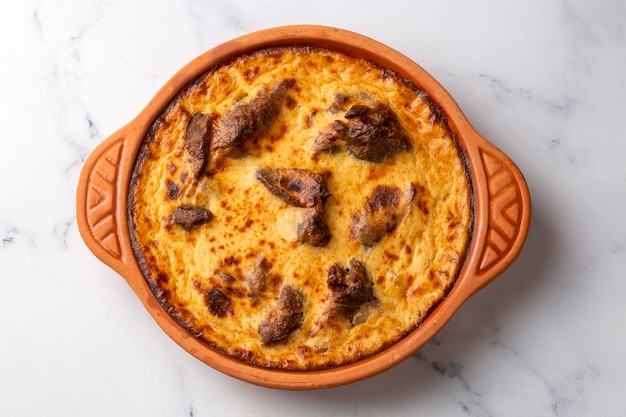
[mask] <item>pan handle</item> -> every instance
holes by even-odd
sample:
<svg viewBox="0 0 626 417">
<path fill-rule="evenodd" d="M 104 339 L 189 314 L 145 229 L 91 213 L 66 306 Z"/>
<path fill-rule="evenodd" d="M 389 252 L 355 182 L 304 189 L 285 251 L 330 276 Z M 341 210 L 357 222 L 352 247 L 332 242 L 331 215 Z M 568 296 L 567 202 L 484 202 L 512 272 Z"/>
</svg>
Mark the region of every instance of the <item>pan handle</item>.
<svg viewBox="0 0 626 417">
<path fill-rule="evenodd" d="M 128 267 L 132 268 L 136 262 L 128 242 L 128 235 L 126 205 L 128 189 L 128 181 L 125 173 L 133 153 L 131 149 L 133 141 L 129 140 L 129 136 L 133 133 L 133 129 L 126 126 L 109 137 L 93 150 L 87 159 L 81 172 L 77 190 L 76 202 L 77 224 L 82 237 L 89 249 L 103 262 L 115 270 L 123 276 Z"/>
<path fill-rule="evenodd" d="M 487 218 L 487 222 L 479 222 L 475 230 L 475 236 L 478 240 L 472 262 L 474 270 L 472 282 L 472 293 L 481 289 L 491 282 L 507 268 L 519 256 L 529 231 L 532 210 L 529 189 L 521 171 L 505 153 L 476 133 L 477 137 L 474 158 L 475 164 L 473 168 L 477 178 L 474 183 L 474 190 L 477 218 Z"/>
</svg>

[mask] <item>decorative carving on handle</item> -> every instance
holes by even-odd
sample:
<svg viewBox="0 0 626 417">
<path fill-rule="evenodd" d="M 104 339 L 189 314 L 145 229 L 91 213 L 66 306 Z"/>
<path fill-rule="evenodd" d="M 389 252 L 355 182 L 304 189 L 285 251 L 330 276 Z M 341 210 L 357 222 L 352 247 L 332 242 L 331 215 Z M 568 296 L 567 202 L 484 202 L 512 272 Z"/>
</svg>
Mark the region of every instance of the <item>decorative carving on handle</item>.
<svg viewBox="0 0 626 417">
<path fill-rule="evenodd" d="M 481 149 L 480 153 L 487 177 L 489 196 L 489 215 L 488 228 L 485 245 L 481 255 L 478 270 L 479 274 L 485 272 L 508 254 L 520 230 L 523 208 L 519 186 L 513 174 L 508 167 L 507 163 L 492 153 Z"/>
<path fill-rule="evenodd" d="M 122 155 L 124 142 L 120 140 L 111 145 L 96 161 L 89 176 L 86 203 L 86 218 L 89 229 L 95 240 L 111 255 L 119 259 L 122 255 L 116 213 L 116 198 L 119 163 Z"/>
</svg>

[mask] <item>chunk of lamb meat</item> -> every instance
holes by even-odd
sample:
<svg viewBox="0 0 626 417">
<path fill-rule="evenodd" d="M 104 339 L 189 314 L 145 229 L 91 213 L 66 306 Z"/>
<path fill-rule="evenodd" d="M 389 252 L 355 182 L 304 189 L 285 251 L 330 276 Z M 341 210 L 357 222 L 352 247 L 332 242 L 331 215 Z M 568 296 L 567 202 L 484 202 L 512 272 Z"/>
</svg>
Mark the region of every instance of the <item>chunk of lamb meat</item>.
<svg viewBox="0 0 626 417">
<path fill-rule="evenodd" d="M 323 213 L 313 208 L 314 209 L 306 209 L 305 212 L 303 221 L 297 227 L 297 235 L 298 241 L 305 244 L 309 244 L 313 246 L 320 247 L 327 245 L 331 238 L 330 228 L 325 223 L 323 217 Z"/>
<path fill-rule="evenodd" d="M 300 327 L 304 316 L 302 312 L 283 312 L 271 311 L 264 319 L 259 326 L 258 331 L 261 340 L 264 345 L 273 345 L 285 341 L 292 332 Z"/>
<path fill-rule="evenodd" d="M 375 300 L 373 289 L 373 283 L 367 273 L 365 265 L 362 261 L 355 259 L 351 259 L 349 269 L 344 268 L 337 264 L 332 265 L 329 269 L 328 273 L 327 284 L 332 292 L 332 296 L 331 315 L 336 314 L 350 320 L 363 304 Z"/>
<path fill-rule="evenodd" d="M 346 132 L 348 128 L 345 122 L 338 120 L 336 120 L 324 128 L 314 142 L 312 150 L 314 154 L 325 153 L 333 153 L 341 151 L 341 142 L 346 140 L 345 139 Z"/>
<path fill-rule="evenodd" d="M 268 313 L 259 326 L 258 331 L 261 340 L 264 345 L 273 345 L 285 341 L 294 330 L 298 329 L 301 325 L 304 317 L 303 308 L 305 300 L 303 294 L 298 290 L 288 285 L 283 287 L 278 298 L 278 303 L 277 308 Z"/>
<path fill-rule="evenodd" d="M 363 105 L 355 105 L 344 115 L 348 119 L 345 137 L 348 151 L 357 158 L 373 162 L 381 162 L 402 151 L 409 149 L 410 143 L 401 126 L 396 116 L 390 108 L 380 102 L 373 109 Z"/>
<path fill-rule="evenodd" d="M 328 172 L 318 173 L 305 169 L 291 168 L 284 168 L 282 169 L 259 169 L 256 173 L 256 178 L 273 194 L 279 197 L 290 205 L 297 207 L 316 208 L 324 205 L 325 201 L 330 195 L 326 185 L 326 180 L 329 174 Z"/>
<path fill-rule="evenodd" d="M 413 189 L 406 195 L 397 187 L 393 186 L 379 185 L 373 190 L 372 194 L 368 196 L 365 202 L 364 211 L 352 214 L 351 235 L 365 246 L 370 247 L 379 242 L 384 236 L 393 232 L 402 218 L 407 213 L 408 206 L 414 195 Z"/>
<path fill-rule="evenodd" d="M 288 91 L 295 83 L 294 79 L 278 81 L 268 89 L 262 89 L 257 96 L 246 103 L 237 105 L 228 113 L 218 121 L 215 129 L 211 146 L 216 153 L 226 156 L 237 157 L 244 155 L 250 142 L 257 140 L 262 136 L 267 133 L 278 117 L 281 107 L 286 100 Z"/>
<path fill-rule="evenodd" d="M 176 208 L 170 220 L 175 224 L 179 225 L 186 230 L 190 230 L 196 226 L 212 221 L 213 215 L 209 210 L 202 207 L 184 204 Z"/>
<path fill-rule="evenodd" d="M 290 311 L 294 312 L 301 311 L 304 305 L 305 300 L 302 292 L 289 285 L 285 285 L 282 289 L 279 295 L 278 300 L 278 305 L 279 309 L 286 311 Z"/>
<path fill-rule="evenodd" d="M 396 116 L 391 109 L 382 103 L 378 103 L 372 108 L 363 104 L 353 105 L 344 115 L 347 121 L 336 120 L 321 131 L 313 145 L 313 154 L 324 153 L 332 153 L 340 151 L 344 142 L 346 150 L 358 159 L 379 163 L 402 151 L 410 149 L 410 142 Z"/>
<path fill-rule="evenodd" d="M 189 160 L 193 177 L 197 179 L 202 175 L 208 163 L 211 138 L 211 128 L 212 116 L 204 113 L 195 113 L 190 120 L 187 127 L 185 141 L 185 147 L 189 154 Z"/>
<path fill-rule="evenodd" d="M 261 169 L 257 171 L 256 178 L 273 194 L 279 197 L 290 205 L 305 208 L 303 221 L 297 227 L 297 237 L 299 242 L 316 246 L 325 246 L 329 242 L 331 237 L 330 230 L 324 221 L 325 201 L 330 195 L 326 185 L 326 180 L 329 174 L 328 172 L 318 173 L 305 169 L 290 168 L 286 169 Z"/>
<path fill-rule="evenodd" d="M 257 297 L 266 289 L 268 277 L 268 273 L 272 266 L 272 264 L 265 259 L 262 255 L 258 255 L 254 268 L 245 276 L 245 282 L 248 288 L 248 295 L 253 298 Z"/>
</svg>

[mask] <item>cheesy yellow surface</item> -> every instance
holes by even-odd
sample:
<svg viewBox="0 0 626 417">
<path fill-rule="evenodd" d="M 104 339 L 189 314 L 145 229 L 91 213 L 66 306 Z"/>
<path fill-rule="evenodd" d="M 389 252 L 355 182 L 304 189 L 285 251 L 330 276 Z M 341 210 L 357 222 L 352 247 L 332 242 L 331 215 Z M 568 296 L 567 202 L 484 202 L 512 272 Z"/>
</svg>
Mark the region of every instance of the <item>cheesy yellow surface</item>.
<svg viewBox="0 0 626 417">
<path fill-rule="evenodd" d="M 148 282 L 165 307 L 188 330 L 218 350 L 258 366 L 294 370 L 320 369 L 350 363 L 377 353 L 417 327 L 432 307 L 446 295 L 456 278 L 468 244 L 471 219 L 470 187 L 460 152 L 443 120 L 419 91 L 390 72 L 368 62 L 329 51 L 300 48 L 263 51 L 234 60 L 211 71 L 179 95 L 153 127 L 145 141 L 136 166 L 130 194 L 131 232 L 136 254 Z M 191 175 L 185 143 L 186 128 L 193 113 L 209 113 L 218 120 L 239 103 L 245 103 L 281 79 L 295 80 L 276 122 L 243 156 L 217 158 L 212 153 L 205 174 L 196 179 Z M 363 161 L 346 152 L 330 152 L 313 155 L 312 147 L 323 129 L 346 112 L 330 111 L 337 96 L 350 97 L 352 104 L 382 102 L 395 112 L 412 146 L 382 162 Z M 318 247 L 297 242 L 296 230 L 305 210 L 289 204 L 267 190 L 254 176 L 259 168 L 302 168 L 316 172 L 329 171 L 327 186 L 331 195 L 325 202 L 324 219 L 332 234 L 327 245 Z M 356 324 L 329 316 L 332 295 L 327 283 L 329 267 L 335 263 L 347 268 L 353 258 L 362 261 L 372 282 L 376 302 L 368 304 L 364 322 Z M 368 248 L 350 234 L 354 214 L 362 212 L 367 197 L 380 185 L 399 187 L 407 204 L 396 229 Z M 276 307 L 278 295 L 286 284 L 300 291 L 304 299 L 302 324 L 282 342 L 264 345 L 257 332 L 264 317 Z M 183 203 L 205 207 L 214 215 L 210 221 L 186 231 L 171 221 L 172 213 Z M 227 295 L 231 307 L 227 314 L 215 315 L 207 308 L 206 293 L 217 286 Z M 253 296 L 244 279 L 262 261 L 268 266 L 266 288 Z"/>
</svg>

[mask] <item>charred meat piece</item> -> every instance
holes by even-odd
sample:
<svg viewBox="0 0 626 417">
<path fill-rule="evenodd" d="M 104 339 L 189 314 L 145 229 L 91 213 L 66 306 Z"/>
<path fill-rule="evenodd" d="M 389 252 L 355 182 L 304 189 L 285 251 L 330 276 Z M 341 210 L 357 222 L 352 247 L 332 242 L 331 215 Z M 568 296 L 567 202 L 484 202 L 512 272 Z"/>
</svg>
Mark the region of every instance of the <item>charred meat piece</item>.
<svg viewBox="0 0 626 417">
<path fill-rule="evenodd" d="M 272 311 L 261 323 L 258 329 L 258 332 L 262 342 L 265 345 L 273 345 L 285 341 L 292 332 L 300 327 L 303 319 L 303 312 L 290 312 Z"/>
<path fill-rule="evenodd" d="M 363 211 L 359 213 L 354 213 L 352 217 L 351 231 L 351 235 L 365 246 L 370 247 L 380 241 L 384 236 L 393 232 L 402 218 L 406 213 L 409 203 L 413 197 L 414 193 L 410 192 L 406 196 L 398 187 L 392 186 L 379 185 L 373 191 L 371 195 L 367 197 Z"/>
<path fill-rule="evenodd" d="M 249 291 L 248 292 L 249 296 L 253 297 L 257 297 L 260 293 L 264 291 L 267 285 L 267 274 L 273 265 L 265 259 L 262 255 L 258 255 L 256 263 L 253 269 L 246 275 L 244 279 Z"/>
<path fill-rule="evenodd" d="M 373 162 L 381 162 L 402 151 L 409 149 L 410 143 L 393 111 L 384 104 L 380 103 L 373 108 L 363 105 L 353 105 L 344 116 L 348 119 L 345 137 L 348 151 L 357 158 Z"/>
<path fill-rule="evenodd" d="M 278 302 L 278 307 L 282 310 L 296 312 L 301 311 L 304 305 L 304 297 L 301 291 L 298 290 L 289 285 L 285 285 L 282 289 L 279 295 Z"/>
<path fill-rule="evenodd" d="M 186 230 L 190 230 L 196 226 L 212 221 L 213 215 L 209 210 L 202 207 L 184 204 L 177 208 L 172 215 L 171 219 L 173 223 L 179 225 Z"/>
<path fill-rule="evenodd" d="M 192 116 L 187 127 L 185 141 L 185 147 L 189 154 L 189 159 L 193 176 L 197 179 L 201 176 L 205 169 L 209 158 L 209 153 L 211 138 L 211 128 L 212 116 L 202 113 L 197 113 Z"/>
<path fill-rule="evenodd" d="M 320 247 L 324 246 L 329 243 L 331 236 L 330 229 L 325 223 L 323 217 L 323 212 L 313 208 L 311 209 L 306 209 L 303 222 L 297 226 L 297 233 L 298 241 L 305 244 L 309 244 L 313 246 Z"/>
<path fill-rule="evenodd" d="M 166 181 L 166 198 L 172 200 L 177 198 L 180 194 L 181 190 L 179 185 L 172 181 L 168 179 Z"/>
<path fill-rule="evenodd" d="M 256 174 L 256 177 L 270 192 L 279 197 L 289 204 L 298 207 L 323 207 L 326 198 L 330 196 L 326 184 L 326 180 L 329 174 L 327 172 L 321 173 L 316 173 L 310 170 L 294 168 L 286 168 L 284 169 L 259 169 Z"/>
<path fill-rule="evenodd" d="M 359 159 L 374 162 L 382 162 L 394 155 L 410 148 L 410 142 L 392 109 L 381 103 L 377 103 L 373 108 L 363 104 L 354 104 L 344 115 L 347 121 L 336 120 L 321 131 L 314 143 L 312 149 L 314 154 L 325 153 L 333 153 L 342 150 L 342 146 L 355 157 Z"/>
<path fill-rule="evenodd" d="M 336 120 L 322 130 L 313 145 L 313 154 L 324 153 L 333 153 L 341 150 L 341 142 L 345 141 L 345 136 L 348 128 L 345 122 L 338 120 Z"/>
<path fill-rule="evenodd" d="M 232 304 L 228 296 L 225 292 L 222 287 L 215 287 L 205 292 L 205 301 L 209 311 L 213 315 L 219 317 L 224 317 L 232 315 Z"/>
<path fill-rule="evenodd" d="M 355 259 L 351 259 L 349 269 L 346 269 L 337 264 L 332 265 L 329 269 L 327 283 L 332 292 L 332 310 L 339 315 L 349 319 L 357 312 L 362 305 L 375 299 L 373 292 L 373 283 L 368 276 L 365 265 L 362 261 Z"/>
<path fill-rule="evenodd" d="M 286 168 L 273 170 L 267 169 L 261 169 L 257 171 L 256 178 L 272 193 L 291 205 L 306 209 L 303 222 L 297 226 L 298 241 L 315 246 L 325 246 L 330 240 L 330 231 L 323 219 L 326 200 L 330 195 L 326 185 L 326 181 L 329 172 L 317 173 L 306 169 Z"/>
<path fill-rule="evenodd" d="M 260 337 L 263 344 L 268 345 L 276 344 L 285 341 L 292 332 L 300 327 L 304 317 L 303 309 L 304 301 L 304 296 L 300 291 L 286 284 L 281 291 L 278 300 L 278 306 L 265 317 L 259 326 L 258 331 Z"/>
<path fill-rule="evenodd" d="M 295 84 L 295 80 L 283 80 L 275 83 L 271 88 L 261 90 L 257 96 L 246 103 L 237 105 L 218 122 L 213 136 L 212 149 L 221 154 L 227 156 L 236 157 L 245 154 L 248 143 L 257 140 L 267 132 L 276 120 L 282 106 L 286 100 L 288 91 Z"/>
</svg>

